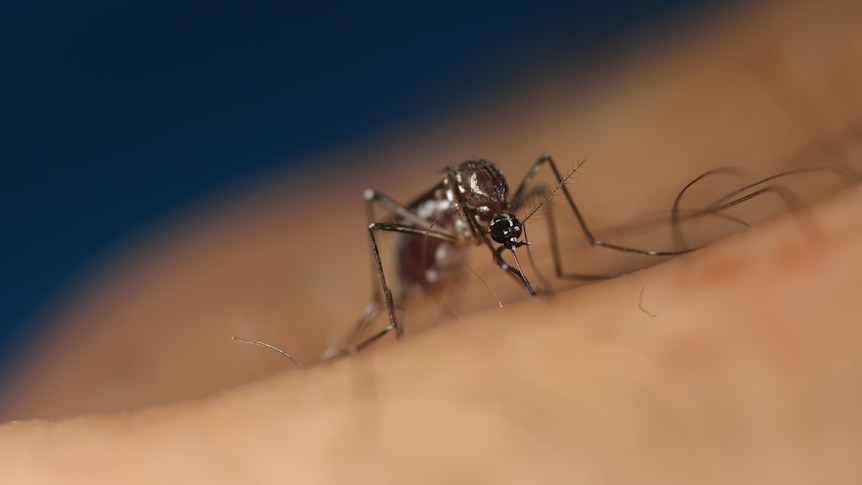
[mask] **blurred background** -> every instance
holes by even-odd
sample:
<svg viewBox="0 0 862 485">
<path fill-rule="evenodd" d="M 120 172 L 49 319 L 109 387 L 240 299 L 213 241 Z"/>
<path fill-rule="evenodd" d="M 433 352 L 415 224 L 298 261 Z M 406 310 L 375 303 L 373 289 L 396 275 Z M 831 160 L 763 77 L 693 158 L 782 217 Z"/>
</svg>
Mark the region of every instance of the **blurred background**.
<svg viewBox="0 0 862 485">
<path fill-rule="evenodd" d="M 706 169 L 729 165 L 752 167 L 765 163 L 759 174 L 846 160 L 858 143 L 862 116 L 859 9 L 853 2 L 637 2 L 574 2 L 436 4 L 432 7 L 264 4 L 248 5 L 178 2 L 54 4 L 44 1 L 3 5 L 0 20 L 4 67 L 1 214 L 4 222 L 0 326 L 0 420 L 128 409 L 207 394 L 287 367 L 280 356 L 230 342 L 235 334 L 289 347 L 306 361 L 317 356 L 341 331 L 323 331 L 335 321 L 350 326 L 368 300 L 368 258 L 361 193 L 369 185 L 403 201 L 426 189 L 442 167 L 473 157 L 493 159 L 515 183 L 541 151 L 551 152 L 562 167 L 589 160 L 578 180 L 578 201 L 593 220 L 622 225 L 639 211 L 665 209 L 681 186 Z"/>
<path fill-rule="evenodd" d="M 378 6 L 284 2 L 225 3 L 221 2 L 4 2 L 0 12 L 0 41 L 3 63 L 2 187 L 0 205 L 3 221 L 0 338 L 0 369 L 7 370 L 16 351 L 21 351 L 47 311 L 67 290 L 136 240 L 176 217 L 229 192 L 285 170 L 304 170 L 292 164 L 314 153 L 344 146 L 416 119 L 432 116 L 490 90 L 512 86 L 550 60 L 564 58 L 574 66 L 609 58 L 663 29 L 671 29 L 694 13 L 702 14 L 708 3 L 671 0 L 645 2 L 616 0 L 522 3 L 492 2 L 444 3 L 422 6 L 393 2 Z M 456 160 L 440 160 L 441 167 Z"/>
</svg>

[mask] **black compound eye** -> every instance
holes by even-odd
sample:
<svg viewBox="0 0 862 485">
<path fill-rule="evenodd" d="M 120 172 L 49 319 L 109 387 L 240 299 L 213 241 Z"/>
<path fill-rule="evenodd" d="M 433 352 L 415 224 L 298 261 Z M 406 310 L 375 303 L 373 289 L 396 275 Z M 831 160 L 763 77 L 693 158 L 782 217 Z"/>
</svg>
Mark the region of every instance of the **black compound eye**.
<svg viewBox="0 0 862 485">
<path fill-rule="evenodd" d="M 496 217 L 491 222 L 489 231 L 492 238 L 495 242 L 502 244 L 510 248 L 516 245 L 522 233 L 522 227 L 520 222 L 513 216 L 509 214 L 504 214 Z"/>
</svg>

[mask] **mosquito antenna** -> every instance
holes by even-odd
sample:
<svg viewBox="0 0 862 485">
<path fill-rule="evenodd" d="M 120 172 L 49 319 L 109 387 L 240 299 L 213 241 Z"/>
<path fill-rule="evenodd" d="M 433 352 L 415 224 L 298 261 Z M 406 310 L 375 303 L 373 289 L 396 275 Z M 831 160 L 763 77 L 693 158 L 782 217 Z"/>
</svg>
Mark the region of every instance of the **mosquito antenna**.
<svg viewBox="0 0 862 485">
<path fill-rule="evenodd" d="M 499 307 L 499 308 L 503 308 L 504 305 L 498 296 L 482 277 L 468 264 L 464 263 L 464 266 L 474 274 L 488 291 L 493 297 L 496 301 Z"/>
<path fill-rule="evenodd" d="M 232 340 L 245 343 L 254 345 L 268 349 L 274 351 L 291 360 L 294 364 L 300 368 L 304 368 L 303 364 L 295 358 L 283 350 L 270 344 L 261 341 L 243 338 L 243 337 L 232 336 Z"/>
<path fill-rule="evenodd" d="M 557 183 L 534 209 L 527 214 L 522 220 L 523 223 L 530 219 L 536 212 L 549 202 L 558 190 L 562 188 L 575 173 L 586 161 L 582 160 L 576 166 L 572 168 L 570 172 Z"/>
</svg>

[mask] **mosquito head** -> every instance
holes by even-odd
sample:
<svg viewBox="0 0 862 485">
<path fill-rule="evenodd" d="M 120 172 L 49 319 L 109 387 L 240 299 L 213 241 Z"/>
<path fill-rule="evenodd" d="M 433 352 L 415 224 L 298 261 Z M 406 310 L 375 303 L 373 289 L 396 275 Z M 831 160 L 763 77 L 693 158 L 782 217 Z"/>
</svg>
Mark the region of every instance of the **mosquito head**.
<svg viewBox="0 0 862 485">
<path fill-rule="evenodd" d="M 505 246 L 508 249 L 513 249 L 522 245 L 519 241 L 523 231 L 522 223 L 516 217 L 511 214 L 502 214 L 496 216 L 491 222 L 489 230 L 491 236 L 494 241 Z"/>
</svg>

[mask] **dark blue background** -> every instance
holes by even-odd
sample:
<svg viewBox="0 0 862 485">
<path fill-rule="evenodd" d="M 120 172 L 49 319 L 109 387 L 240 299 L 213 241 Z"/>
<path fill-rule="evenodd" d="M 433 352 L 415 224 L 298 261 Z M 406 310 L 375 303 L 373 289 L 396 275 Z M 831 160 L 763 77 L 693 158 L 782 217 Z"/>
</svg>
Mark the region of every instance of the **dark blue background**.
<svg viewBox="0 0 862 485">
<path fill-rule="evenodd" d="M 527 70 L 539 60 L 558 57 L 576 65 L 637 44 L 642 33 L 668 26 L 696 1 L 594 1 L 443 4 L 424 6 L 397 4 L 379 7 L 268 2 L 241 6 L 209 1 L 69 2 L 30 0 L 0 5 L 0 162 L 0 215 L 2 222 L 0 301 L 0 364 L 8 361 L 11 349 L 22 346 L 26 330 L 60 293 L 108 253 L 179 210 L 190 207 L 314 150 L 362 137 L 409 117 L 425 116 L 498 82 L 500 73 L 514 65 Z"/>
</svg>

